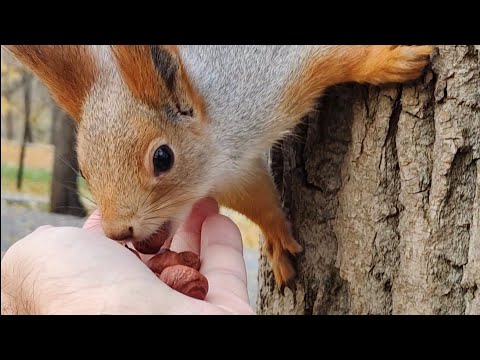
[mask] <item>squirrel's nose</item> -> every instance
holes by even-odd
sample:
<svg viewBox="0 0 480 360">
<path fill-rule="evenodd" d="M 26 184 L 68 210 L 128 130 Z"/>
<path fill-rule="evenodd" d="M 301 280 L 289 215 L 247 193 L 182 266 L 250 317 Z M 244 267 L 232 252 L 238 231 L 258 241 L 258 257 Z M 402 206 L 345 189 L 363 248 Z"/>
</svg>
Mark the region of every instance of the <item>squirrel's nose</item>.
<svg viewBox="0 0 480 360">
<path fill-rule="evenodd" d="M 134 237 L 133 236 L 133 227 L 129 226 L 131 227 L 119 229 L 104 229 L 106 236 L 110 238 L 111 239 L 119 241 Z"/>
</svg>

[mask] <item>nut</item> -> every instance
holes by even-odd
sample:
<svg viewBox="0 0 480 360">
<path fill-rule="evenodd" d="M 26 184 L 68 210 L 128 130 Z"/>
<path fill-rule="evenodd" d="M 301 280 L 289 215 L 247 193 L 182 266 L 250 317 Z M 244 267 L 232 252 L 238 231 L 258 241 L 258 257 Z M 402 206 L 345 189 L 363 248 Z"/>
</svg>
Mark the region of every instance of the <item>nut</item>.
<svg viewBox="0 0 480 360">
<path fill-rule="evenodd" d="M 186 295 L 200 300 L 204 300 L 208 292 L 208 281 L 201 273 L 193 268 L 183 265 L 176 265 L 165 268 L 159 277 L 163 282 L 172 288 Z"/>
<path fill-rule="evenodd" d="M 185 252 L 178 253 L 181 257 L 183 261 L 183 265 L 193 268 L 198 271 L 200 268 L 201 264 L 200 259 L 198 255 L 192 252 L 185 251 Z"/>
<path fill-rule="evenodd" d="M 143 254 L 155 254 L 160 250 L 162 245 L 158 245 L 152 244 L 147 240 L 143 240 L 145 241 L 137 242 L 133 242 L 133 245 L 137 251 Z"/>
<path fill-rule="evenodd" d="M 196 270 L 200 270 L 200 261 L 199 256 L 194 253 L 190 252 L 185 252 L 179 253 L 169 250 L 165 250 L 149 259 L 146 264 L 153 272 L 161 274 L 165 268 L 176 265 L 183 265 L 194 268 Z"/>
</svg>

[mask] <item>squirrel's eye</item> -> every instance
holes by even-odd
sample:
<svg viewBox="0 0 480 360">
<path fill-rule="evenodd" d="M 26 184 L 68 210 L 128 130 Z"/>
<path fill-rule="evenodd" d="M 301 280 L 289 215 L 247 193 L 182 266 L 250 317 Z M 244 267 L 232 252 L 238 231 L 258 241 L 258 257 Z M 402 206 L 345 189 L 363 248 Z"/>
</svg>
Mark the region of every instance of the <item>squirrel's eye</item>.
<svg viewBox="0 0 480 360">
<path fill-rule="evenodd" d="M 154 153 L 153 158 L 154 171 L 154 175 L 157 176 L 164 172 L 168 171 L 173 165 L 174 161 L 174 156 L 172 151 L 169 146 L 165 145 L 161 145 Z"/>
</svg>

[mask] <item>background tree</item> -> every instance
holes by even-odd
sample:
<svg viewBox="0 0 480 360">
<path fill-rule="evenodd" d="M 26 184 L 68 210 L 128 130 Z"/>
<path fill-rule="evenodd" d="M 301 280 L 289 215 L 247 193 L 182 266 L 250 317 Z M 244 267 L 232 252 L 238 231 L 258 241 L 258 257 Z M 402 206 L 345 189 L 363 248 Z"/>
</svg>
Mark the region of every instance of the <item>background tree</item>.
<svg viewBox="0 0 480 360">
<path fill-rule="evenodd" d="M 43 169 L 50 148 L 47 144 L 54 145 L 53 164 L 53 172 L 50 187 L 51 191 L 42 195 L 50 196 L 50 211 L 57 213 L 85 216 L 86 212 L 79 198 L 77 182 L 77 176 L 78 168 L 75 151 L 75 130 L 71 120 L 61 111 L 56 106 L 42 82 L 14 58 L 5 53 L 2 48 L 2 92 L 2 141 L 7 138 L 10 151 L 20 147 L 18 164 L 17 189 L 23 192 L 22 188 L 25 161 L 28 152 L 35 151 L 31 149 L 27 150 L 27 143 L 35 143 L 37 150 L 39 145 L 45 144 L 47 151 L 43 153 L 42 164 L 33 164 L 30 160 L 30 166 Z"/>
<path fill-rule="evenodd" d="M 23 81 L 24 103 L 24 131 L 20 154 L 18 174 L 17 175 L 17 189 L 21 190 L 22 181 L 23 175 L 25 154 L 27 143 L 33 142 L 30 122 L 31 112 L 31 102 L 32 74 L 25 72 L 23 75 Z"/>
<path fill-rule="evenodd" d="M 52 139 L 55 146 L 54 166 L 52 179 L 50 205 L 50 211 L 56 213 L 68 214 L 82 217 L 86 215 L 86 211 L 80 200 L 78 190 L 77 180 L 79 168 L 75 149 L 76 139 L 76 132 L 73 120 L 63 111 L 55 107 L 53 111 L 53 116 Z"/>
<path fill-rule="evenodd" d="M 31 137 L 35 139 L 35 142 L 46 143 L 49 135 L 49 126 L 51 122 L 51 105 L 50 96 L 40 81 L 28 71 L 16 60 L 2 50 L 1 55 L 1 91 L 2 101 L 1 105 L 2 123 L 2 138 L 15 141 L 21 142 L 25 134 L 24 130 L 25 124 L 25 113 L 28 107 L 29 113 Z"/>
<path fill-rule="evenodd" d="M 429 68 L 422 79 L 412 84 L 380 87 L 353 85 L 344 85 L 332 88 L 318 106 L 318 111 L 305 119 L 305 123 L 297 128 L 298 138 L 286 141 L 271 153 L 271 163 L 286 211 L 290 215 L 296 237 L 305 248 L 305 252 L 298 260 L 298 274 L 295 293 L 286 288 L 284 297 L 276 290 L 269 264 L 263 256 L 260 261 L 258 311 L 265 314 L 480 314 L 480 103 L 480 46 L 439 46 Z"/>
<path fill-rule="evenodd" d="M 25 85 L 23 73 L 17 66 L 13 65 L 5 60 L 2 51 L 1 76 L 1 102 L 2 128 L 2 135 L 5 128 L 5 138 L 8 140 L 14 140 L 15 129 L 14 120 L 14 113 L 18 110 L 12 100 L 13 95 Z"/>
</svg>

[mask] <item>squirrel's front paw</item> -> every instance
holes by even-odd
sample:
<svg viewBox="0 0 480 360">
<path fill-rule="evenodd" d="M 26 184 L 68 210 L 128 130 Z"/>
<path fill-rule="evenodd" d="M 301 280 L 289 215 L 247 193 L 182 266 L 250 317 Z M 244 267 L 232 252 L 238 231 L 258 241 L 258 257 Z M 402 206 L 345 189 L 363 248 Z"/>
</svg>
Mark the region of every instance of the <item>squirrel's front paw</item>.
<svg viewBox="0 0 480 360">
<path fill-rule="evenodd" d="M 277 236 L 271 236 L 266 238 L 266 245 L 267 253 L 271 263 L 276 284 L 283 295 L 284 287 L 288 287 L 292 290 L 295 290 L 295 278 L 296 276 L 295 261 L 296 256 L 303 251 L 302 246 L 289 234 L 277 234 Z"/>
<path fill-rule="evenodd" d="M 396 54 L 392 58 L 392 64 L 390 70 L 391 76 L 398 77 L 399 82 L 414 80 L 418 78 L 427 64 L 429 59 L 429 55 L 433 52 L 433 47 L 428 45 L 422 46 L 398 46 L 391 50 Z"/>
<path fill-rule="evenodd" d="M 387 46 L 379 55 L 382 59 L 383 69 L 379 71 L 376 75 L 381 77 L 380 82 L 388 83 L 389 82 L 396 82 L 401 83 L 419 78 L 423 71 L 429 60 L 429 57 L 433 50 L 433 47 L 429 45 L 425 45 L 421 46 Z"/>
<path fill-rule="evenodd" d="M 385 83 L 401 83 L 419 78 L 428 62 L 429 57 L 433 50 L 433 46 L 428 45 L 418 46 L 378 45 L 370 46 L 365 60 L 359 68 L 356 78 L 363 82 L 379 85 Z"/>
</svg>

